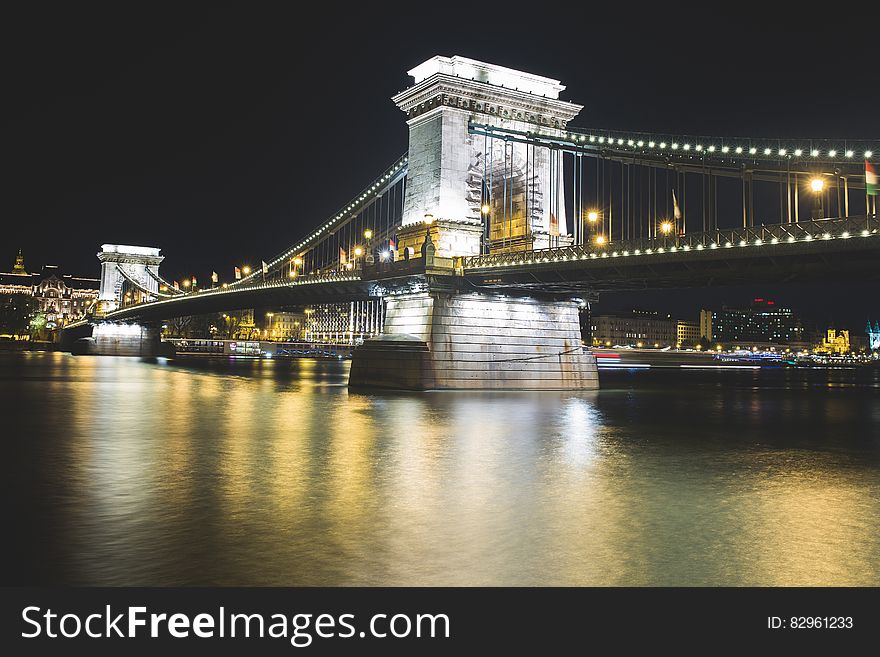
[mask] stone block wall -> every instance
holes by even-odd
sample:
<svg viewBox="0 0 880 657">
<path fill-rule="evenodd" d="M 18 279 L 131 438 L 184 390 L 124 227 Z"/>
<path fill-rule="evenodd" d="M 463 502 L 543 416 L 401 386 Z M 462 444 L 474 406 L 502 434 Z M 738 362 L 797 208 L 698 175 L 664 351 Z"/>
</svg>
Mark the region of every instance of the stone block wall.
<svg viewBox="0 0 880 657">
<path fill-rule="evenodd" d="M 598 375 L 594 357 L 582 350 L 577 303 L 473 294 L 443 294 L 433 292 L 388 299 L 385 334 L 379 340 L 369 340 L 355 351 L 350 384 L 413 389 L 492 389 L 525 390 L 593 389 L 598 387 Z"/>
<path fill-rule="evenodd" d="M 129 324 L 108 323 L 96 323 L 91 334 L 95 344 L 89 351 L 96 355 L 155 357 L 159 354 L 160 340 L 160 333 L 158 328 Z"/>
</svg>

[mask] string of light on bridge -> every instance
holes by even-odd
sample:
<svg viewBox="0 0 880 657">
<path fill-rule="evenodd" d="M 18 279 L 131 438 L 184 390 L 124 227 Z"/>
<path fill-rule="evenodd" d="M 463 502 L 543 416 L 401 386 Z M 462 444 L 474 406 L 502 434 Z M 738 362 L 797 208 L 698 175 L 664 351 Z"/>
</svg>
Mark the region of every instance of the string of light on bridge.
<svg viewBox="0 0 880 657">
<path fill-rule="evenodd" d="M 844 229 L 838 236 L 826 231 L 815 236 L 808 233 L 800 240 L 790 234 L 784 241 L 774 237 L 767 239 L 758 238 L 748 241 L 742 239 L 737 242 L 727 241 L 722 244 L 718 242 L 712 242 L 707 245 L 699 244 L 693 247 L 689 245 L 664 247 L 627 250 L 623 249 L 610 252 L 606 250 L 594 251 L 577 255 L 552 255 L 534 251 L 530 257 L 482 263 L 486 256 L 480 256 L 472 258 L 474 269 L 508 267 L 525 264 L 538 264 L 544 262 L 557 262 L 648 255 L 655 255 L 702 251 L 710 249 L 772 245 L 791 244 L 799 242 L 811 242 L 817 240 L 849 239 L 856 236 Z M 877 229 L 863 229 L 856 234 L 865 238 L 877 235 Z M 551 249 L 547 251 L 558 251 L 577 247 L 564 247 L 560 249 Z M 603 246 L 604 242 L 597 245 Z M 659 237 L 656 241 L 662 241 Z"/>
<path fill-rule="evenodd" d="M 190 294 L 152 301 L 147 301 L 142 304 L 130 306 L 108 313 L 107 317 L 111 317 L 116 314 L 134 308 L 142 307 L 146 305 L 153 307 L 164 304 L 171 303 L 177 304 L 182 300 L 202 299 L 212 296 L 233 293 L 238 293 L 249 290 L 257 290 L 279 288 L 289 288 L 297 286 L 344 282 L 357 282 L 362 280 L 359 275 L 347 274 L 343 275 L 324 275 L 313 277 L 305 277 L 292 281 L 265 282 L 234 288 L 229 287 L 223 288 L 216 288 Z"/>
<path fill-rule="evenodd" d="M 316 240 L 328 233 L 341 222 L 347 218 L 359 212 L 382 193 L 384 189 L 394 182 L 395 178 L 404 172 L 408 160 L 408 156 L 403 156 L 391 167 L 332 217 L 293 247 L 266 264 L 269 269 L 286 262 L 299 255 Z M 230 287 L 239 286 L 248 280 L 257 276 L 259 272 L 257 271 L 242 279 L 230 284 Z"/>
<path fill-rule="evenodd" d="M 720 138 L 662 135 L 643 133 L 633 133 L 623 136 L 606 131 L 586 129 L 571 129 L 560 136 L 559 132 L 543 131 L 520 133 L 527 137 L 543 137 L 552 141 L 563 139 L 574 144 L 591 144 L 626 151 L 684 156 L 742 158 L 753 160 L 758 159 L 787 160 L 802 158 L 806 161 L 857 161 L 861 159 L 869 160 L 873 158 L 877 147 L 862 140 L 851 140 L 849 146 L 845 140 L 742 138 Z M 486 124 L 473 124 L 478 128 L 499 137 L 517 132 Z M 829 142 L 840 143 L 839 147 L 816 148 L 815 142 Z"/>
</svg>

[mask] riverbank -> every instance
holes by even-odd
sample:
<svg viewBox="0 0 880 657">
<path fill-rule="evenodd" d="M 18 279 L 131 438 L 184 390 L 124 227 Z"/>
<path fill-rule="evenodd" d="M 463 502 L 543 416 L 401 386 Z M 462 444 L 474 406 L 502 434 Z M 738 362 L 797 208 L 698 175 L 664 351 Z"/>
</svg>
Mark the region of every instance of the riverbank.
<svg viewBox="0 0 880 657">
<path fill-rule="evenodd" d="M 6 339 L 0 339 L 0 352 L 38 351 L 58 351 L 60 347 L 56 343 L 45 341 L 18 340 Z"/>
<path fill-rule="evenodd" d="M 681 368 L 706 369 L 753 369 L 791 367 L 821 369 L 852 369 L 880 367 L 880 360 L 857 360 L 827 359 L 819 360 L 792 357 L 784 359 L 781 354 L 776 358 L 768 358 L 752 357 L 748 354 L 718 354 L 711 352 L 676 350 L 595 348 L 591 350 L 596 356 L 599 370 L 622 369 Z"/>
</svg>

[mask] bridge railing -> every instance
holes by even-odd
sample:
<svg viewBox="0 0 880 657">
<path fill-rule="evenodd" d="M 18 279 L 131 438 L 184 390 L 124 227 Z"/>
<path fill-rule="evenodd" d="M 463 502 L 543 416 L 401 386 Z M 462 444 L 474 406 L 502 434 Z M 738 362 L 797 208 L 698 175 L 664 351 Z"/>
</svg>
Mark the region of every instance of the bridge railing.
<svg viewBox="0 0 880 657">
<path fill-rule="evenodd" d="M 880 232 L 880 220 L 874 215 L 830 218 L 781 224 L 774 224 L 663 236 L 651 239 L 638 239 L 599 244 L 595 243 L 535 250 L 497 253 L 462 258 L 464 269 L 476 269 L 594 258 L 669 253 L 684 251 L 805 242 L 817 240 L 842 239 L 877 236 Z"/>
<path fill-rule="evenodd" d="M 282 280 L 277 279 L 255 282 L 236 287 L 219 288 L 210 288 L 187 293 L 170 298 L 152 299 L 141 303 L 125 305 L 118 310 L 124 311 L 134 308 L 150 305 L 176 303 L 190 299 L 244 292 L 254 290 L 343 282 L 361 281 L 361 269 L 354 270 L 347 270 L 343 272 L 332 272 L 300 275 L 295 279 Z"/>
</svg>

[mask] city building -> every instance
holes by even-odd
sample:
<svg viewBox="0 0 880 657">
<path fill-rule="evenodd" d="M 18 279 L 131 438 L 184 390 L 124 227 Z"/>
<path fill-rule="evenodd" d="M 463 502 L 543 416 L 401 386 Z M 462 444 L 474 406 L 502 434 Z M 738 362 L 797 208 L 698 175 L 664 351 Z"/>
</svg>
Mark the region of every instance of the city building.
<svg viewBox="0 0 880 657">
<path fill-rule="evenodd" d="M 689 347 L 694 347 L 699 344 L 701 337 L 700 322 L 685 320 L 677 320 L 676 325 L 676 348 Z"/>
<path fill-rule="evenodd" d="M 259 339 L 260 332 L 256 325 L 254 309 L 242 309 L 237 311 L 232 312 L 224 318 L 229 321 L 230 327 L 229 336 L 238 339 Z"/>
<path fill-rule="evenodd" d="M 778 306 L 775 301 L 756 297 L 749 308 L 736 308 L 724 307 L 720 310 L 702 310 L 700 317 L 700 335 L 714 344 L 721 344 L 726 347 L 741 344 L 767 345 L 772 344 L 786 344 L 802 342 L 804 337 L 804 329 L 800 320 L 791 309 Z"/>
<path fill-rule="evenodd" d="M 867 324 L 866 333 L 868 342 L 867 349 L 871 351 L 880 351 L 880 322 L 877 322 L 872 326 L 870 319 Z"/>
<path fill-rule="evenodd" d="M 98 297 L 100 284 L 98 279 L 78 277 L 62 273 L 57 265 L 45 265 L 39 273 L 27 273 L 22 253 L 19 251 L 11 272 L 0 273 L 0 295 L 10 296 L 20 294 L 33 297 L 36 303 L 35 312 L 45 317 L 45 329 L 59 328 L 82 317 L 94 304 Z"/>
<path fill-rule="evenodd" d="M 311 342 L 346 343 L 355 344 L 371 336 L 381 333 L 384 321 L 384 303 L 374 301 L 356 301 L 347 303 L 316 304 L 304 308 L 303 329 L 302 339 Z"/>
<path fill-rule="evenodd" d="M 850 353 L 850 339 L 848 330 L 837 330 L 833 328 L 829 328 L 825 337 L 817 349 L 832 354 L 841 355 Z"/>
<path fill-rule="evenodd" d="M 301 312 L 276 312 L 274 313 L 266 313 L 266 329 L 267 337 L 272 340 L 289 341 L 293 341 L 301 339 L 305 323 L 305 313 Z"/>
<path fill-rule="evenodd" d="M 592 317 L 591 330 L 593 346 L 615 346 L 658 347 L 677 346 L 677 323 L 668 315 L 661 315 L 656 312 L 634 310 L 629 313 L 622 313 L 610 315 L 597 315 Z"/>
</svg>

